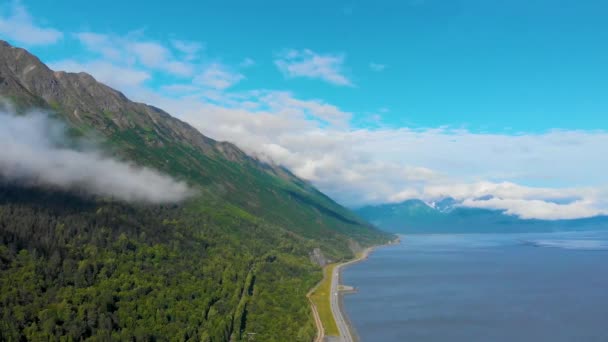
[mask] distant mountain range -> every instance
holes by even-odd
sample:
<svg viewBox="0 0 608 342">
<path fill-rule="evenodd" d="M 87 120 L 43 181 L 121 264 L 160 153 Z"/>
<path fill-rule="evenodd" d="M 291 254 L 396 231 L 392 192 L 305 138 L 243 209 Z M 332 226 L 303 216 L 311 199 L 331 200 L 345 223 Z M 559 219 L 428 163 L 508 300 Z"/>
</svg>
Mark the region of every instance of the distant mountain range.
<svg viewBox="0 0 608 342">
<path fill-rule="evenodd" d="M 386 231 L 397 233 L 479 233 L 526 232 L 539 232 L 608 229 L 608 216 L 600 216 L 591 218 L 567 220 L 557 220 L 553 221 L 533 219 L 522 219 L 516 216 L 505 214 L 503 211 L 460 206 L 459 202 L 452 198 L 447 198 L 437 202 L 429 203 L 415 199 L 393 204 L 387 204 L 362 207 L 356 211 L 360 216 Z"/>
</svg>

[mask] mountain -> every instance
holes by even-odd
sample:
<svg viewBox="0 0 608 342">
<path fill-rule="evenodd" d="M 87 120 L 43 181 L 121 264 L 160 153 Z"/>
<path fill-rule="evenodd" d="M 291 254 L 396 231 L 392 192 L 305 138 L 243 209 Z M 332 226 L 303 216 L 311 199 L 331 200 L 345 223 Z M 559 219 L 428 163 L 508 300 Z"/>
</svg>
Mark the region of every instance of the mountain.
<svg viewBox="0 0 608 342">
<path fill-rule="evenodd" d="M 350 258 L 363 247 L 387 241 L 393 236 L 380 231 L 284 168 L 259 161 L 228 142 L 218 142 L 201 134 L 195 129 L 158 108 L 129 100 L 124 94 L 98 82 L 88 74 L 53 71 L 25 50 L 0 41 L 0 97 L 8 99 L 22 116 L 34 109 L 42 109 L 68 126 L 70 136 L 80 139 L 96 138 L 105 152 L 114 158 L 157 170 L 189 185 L 197 195 L 177 204 L 146 204 L 87 194 L 80 191 L 0 179 L 0 340 L 49 340 L 61 336 L 75 340 L 151 340 L 240 341 L 253 336 L 262 341 L 311 341 L 315 335 L 314 321 L 305 295 L 323 276 L 319 264 Z"/>
<path fill-rule="evenodd" d="M 440 201 L 428 204 L 420 200 L 409 200 L 399 203 L 363 207 L 356 210 L 359 215 L 384 230 L 396 233 L 485 233 L 533 232 L 569 231 L 576 230 L 595 230 L 608 229 L 608 217 L 603 216 L 583 219 L 548 221 L 550 220 L 522 219 L 515 216 L 505 214 L 503 211 L 459 206 L 459 202 L 451 198 L 447 198 Z"/>
<path fill-rule="evenodd" d="M 432 207 L 442 212 L 448 212 L 452 210 L 457 206 L 459 202 L 451 197 L 447 197 L 447 198 L 442 199 L 439 201 L 431 203 L 431 207 Z"/>
</svg>

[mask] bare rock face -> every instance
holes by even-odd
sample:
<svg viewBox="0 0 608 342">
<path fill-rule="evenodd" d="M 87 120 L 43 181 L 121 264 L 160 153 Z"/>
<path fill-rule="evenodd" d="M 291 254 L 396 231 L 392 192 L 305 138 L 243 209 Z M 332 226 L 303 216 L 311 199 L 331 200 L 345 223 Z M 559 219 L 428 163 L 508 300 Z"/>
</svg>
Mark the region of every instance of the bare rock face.
<svg viewBox="0 0 608 342">
<path fill-rule="evenodd" d="M 125 130 L 137 128 L 154 132 L 161 140 L 186 142 L 198 148 L 207 154 L 217 153 L 222 154 L 224 150 L 230 150 L 229 156 L 231 160 L 246 159 L 246 155 L 235 146 L 219 148 L 217 142 L 199 133 L 196 129 L 155 107 L 131 101 L 122 93 L 96 81 L 92 76 L 86 73 L 70 73 L 51 70 L 36 57 L 23 49 L 14 47 L 4 41 L 0 41 L 0 96 L 6 97 L 24 107 L 39 107 L 56 110 L 62 114 L 68 121 L 76 126 L 88 125 L 109 136 Z M 151 143 L 162 145 L 163 141 L 156 141 Z"/>
<path fill-rule="evenodd" d="M 361 252 L 363 251 L 363 249 L 360 244 L 356 241 L 352 239 L 349 239 L 349 248 L 354 255 L 356 255 Z"/>
<path fill-rule="evenodd" d="M 310 254 L 310 258 L 312 262 L 322 267 L 332 262 L 330 261 L 332 260 L 327 259 L 319 248 L 315 248 Z"/>
</svg>

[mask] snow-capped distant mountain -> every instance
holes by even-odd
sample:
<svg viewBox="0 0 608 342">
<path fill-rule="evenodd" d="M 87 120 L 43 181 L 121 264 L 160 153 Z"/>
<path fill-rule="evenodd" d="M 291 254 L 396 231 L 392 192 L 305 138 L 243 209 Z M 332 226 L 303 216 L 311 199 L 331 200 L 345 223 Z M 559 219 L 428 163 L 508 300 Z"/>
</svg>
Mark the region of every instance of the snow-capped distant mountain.
<svg viewBox="0 0 608 342">
<path fill-rule="evenodd" d="M 450 212 L 458 206 L 461 202 L 458 201 L 453 198 L 449 197 L 447 197 L 435 203 L 435 209 L 436 209 L 441 212 L 446 213 Z"/>
<path fill-rule="evenodd" d="M 474 233 L 489 232 L 493 233 L 500 232 L 538 232 L 576 230 L 608 230 L 608 217 L 604 216 L 582 219 L 553 221 L 530 219 L 522 219 L 516 216 L 508 215 L 502 211 L 486 209 L 465 207 L 462 202 L 449 197 L 435 202 L 426 202 L 419 200 L 409 200 L 399 203 L 368 206 L 355 210 L 360 216 L 384 230 L 399 233 Z M 475 200 L 491 200 L 493 196 L 485 196 Z"/>
</svg>

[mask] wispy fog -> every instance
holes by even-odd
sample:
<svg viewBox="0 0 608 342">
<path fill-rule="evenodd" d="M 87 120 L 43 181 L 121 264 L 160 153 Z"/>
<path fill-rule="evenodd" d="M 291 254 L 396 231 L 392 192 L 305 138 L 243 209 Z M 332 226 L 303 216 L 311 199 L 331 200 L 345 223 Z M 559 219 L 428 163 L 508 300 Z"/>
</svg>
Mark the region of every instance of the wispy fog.
<svg viewBox="0 0 608 342">
<path fill-rule="evenodd" d="M 93 195 L 109 197 L 126 201 L 143 202 L 156 204 L 182 201 L 193 193 L 186 183 L 174 179 L 149 168 L 142 167 L 107 156 L 92 144 L 81 140 L 77 141 L 68 138 L 66 125 L 41 112 L 33 112 L 23 116 L 17 116 L 10 110 L 0 109 L 0 176 L 3 181 L 15 182 L 30 186 L 42 186 L 70 190 L 77 190 Z"/>
</svg>

